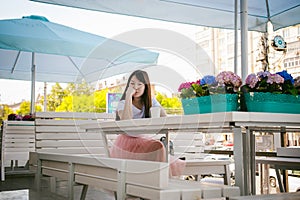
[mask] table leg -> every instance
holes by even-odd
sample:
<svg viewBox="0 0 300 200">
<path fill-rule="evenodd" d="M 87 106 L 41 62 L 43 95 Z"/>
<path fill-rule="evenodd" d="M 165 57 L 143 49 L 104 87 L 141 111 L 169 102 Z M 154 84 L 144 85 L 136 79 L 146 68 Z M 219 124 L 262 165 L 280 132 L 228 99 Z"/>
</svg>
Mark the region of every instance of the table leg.
<svg viewBox="0 0 300 200">
<path fill-rule="evenodd" d="M 246 129 L 249 131 L 250 143 L 250 169 L 251 193 L 252 195 L 256 195 L 256 163 L 255 159 L 256 153 L 255 140 L 255 136 L 252 130 L 248 129 L 250 130 Z"/>
<path fill-rule="evenodd" d="M 166 161 L 167 163 L 170 159 L 169 149 L 170 143 L 170 138 L 168 130 L 165 134 L 166 134 L 166 138 L 167 144 L 165 148 L 166 150 Z"/>
<path fill-rule="evenodd" d="M 285 192 L 285 188 L 283 183 L 282 180 L 280 172 L 280 169 L 275 166 L 275 170 L 278 182 L 280 190 L 280 192 Z"/>
<path fill-rule="evenodd" d="M 252 195 L 252 181 L 251 183 L 252 177 L 252 167 L 253 159 L 252 161 L 251 136 L 251 131 L 248 129 L 246 129 L 246 134 L 242 134 L 243 144 L 243 153 L 244 171 L 244 184 L 245 190 L 244 188 L 245 195 Z"/>
<path fill-rule="evenodd" d="M 235 170 L 235 185 L 239 187 L 240 187 L 241 193 L 241 195 L 245 195 L 246 194 L 245 190 L 244 175 L 244 165 L 243 140 L 243 136 L 242 131 L 240 127 L 235 127 L 233 128 L 234 138 L 234 146 L 233 150 L 234 152 Z"/>
</svg>

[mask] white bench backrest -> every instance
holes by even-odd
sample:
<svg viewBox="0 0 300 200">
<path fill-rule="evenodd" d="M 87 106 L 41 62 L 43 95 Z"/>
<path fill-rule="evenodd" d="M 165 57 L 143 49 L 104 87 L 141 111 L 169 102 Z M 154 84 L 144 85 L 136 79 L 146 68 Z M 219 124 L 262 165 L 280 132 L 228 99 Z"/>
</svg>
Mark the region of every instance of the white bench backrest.
<svg viewBox="0 0 300 200">
<path fill-rule="evenodd" d="M 182 133 L 174 133 L 170 134 L 170 139 L 173 141 L 175 156 L 180 157 L 184 157 L 188 160 L 190 159 L 203 158 L 204 156 L 204 150 L 203 133 L 197 132 L 188 132 L 184 133 L 180 132 Z"/>
<path fill-rule="evenodd" d="M 2 144 L 2 152 L 3 160 L 7 161 L 14 160 L 18 160 L 27 161 L 29 158 L 29 152 L 34 151 L 35 151 L 35 143 L 34 126 L 34 122 L 32 121 L 4 121 L 3 127 Z"/>
<path fill-rule="evenodd" d="M 93 121 L 95 122 L 98 120 L 115 120 L 115 114 L 103 113 L 91 113 L 59 112 L 37 112 L 35 117 L 36 147 L 36 152 L 47 153 L 53 153 L 76 154 L 89 154 L 106 155 L 106 149 L 104 146 L 104 141 L 100 132 L 99 131 L 91 132 L 87 132 L 81 129 L 79 125 Z M 117 136 L 111 136 L 111 140 L 112 139 Z"/>
<path fill-rule="evenodd" d="M 35 151 L 35 136 L 34 121 L 3 121 L 3 128 L 1 144 L 1 180 L 4 181 L 5 179 L 5 167 L 10 166 L 14 168 L 16 165 L 21 166 L 25 166 L 29 158 L 29 152 Z"/>
<path fill-rule="evenodd" d="M 204 150 L 203 133 L 199 132 L 172 132 L 169 134 L 170 138 L 170 139 L 173 143 L 174 155 L 179 158 L 185 158 L 186 160 L 195 159 L 199 159 L 199 158 L 203 159 L 205 155 Z M 161 136 L 166 136 L 163 134 L 158 134 L 154 136 L 154 138 L 159 140 Z"/>
</svg>

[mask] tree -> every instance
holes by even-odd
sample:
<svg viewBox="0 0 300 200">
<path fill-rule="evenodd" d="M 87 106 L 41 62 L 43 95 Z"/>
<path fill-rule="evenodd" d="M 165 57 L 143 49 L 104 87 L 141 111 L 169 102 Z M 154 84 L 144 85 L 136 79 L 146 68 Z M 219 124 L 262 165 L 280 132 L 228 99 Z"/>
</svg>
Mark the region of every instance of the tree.
<svg viewBox="0 0 300 200">
<path fill-rule="evenodd" d="M 20 104 L 20 108 L 15 112 L 19 115 L 26 115 L 30 113 L 30 106 L 31 102 L 29 101 L 24 101 Z M 35 109 L 37 113 L 38 112 L 42 111 L 42 109 L 40 105 L 35 105 Z"/>
<path fill-rule="evenodd" d="M 50 111 L 55 111 L 58 106 L 61 105 L 62 101 L 65 96 L 67 96 L 66 91 L 61 87 L 59 83 L 56 83 L 56 84 L 52 86 L 51 93 L 47 95 L 47 110 Z"/>
<path fill-rule="evenodd" d="M 107 93 L 110 91 L 107 89 L 103 89 L 105 90 L 100 90 L 95 92 L 94 94 L 94 98 L 95 112 L 105 112 L 106 110 L 106 103 Z"/>
<path fill-rule="evenodd" d="M 106 110 L 106 95 L 108 91 L 108 89 L 98 91 L 94 91 L 93 87 L 89 85 L 85 82 L 83 82 L 79 84 L 68 84 L 65 90 L 65 92 L 66 96 L 62 99 L 62 101 L 60 105 L 56 107 L 55 111 L 79 112 L 105 112 Z"/>
<path fill-rule="evenodd" d="M 182 107 L 181 102 L 179 98 L 175 96 L 171 98 L 168 97 L 164 94 L 162 94 L 158 92 L 157 91 L 156 98 L 158 101 L 162 106 L 166 110 L 167 114 L 182 114 Z"/>
<path fill-rule="evenodd" d="M 0 105 L 1 110 L 0 111 L 0 126 L 2 122 L 2 121 L 6 120 L 9 114 L 13 113 L 13 110 L 7 105 Z"/>
<path fill-rule="evenodd" d="M 84 81 L 82 81 L 82 82 L 78 84 L 71 83 L 70 82 L 67 86 L 65 91 L 67 95 L 72 95 L 76 96 L 85 95 L 92 95 L 94 91 L 94 87 L 90 85 Z"/>
</svg>

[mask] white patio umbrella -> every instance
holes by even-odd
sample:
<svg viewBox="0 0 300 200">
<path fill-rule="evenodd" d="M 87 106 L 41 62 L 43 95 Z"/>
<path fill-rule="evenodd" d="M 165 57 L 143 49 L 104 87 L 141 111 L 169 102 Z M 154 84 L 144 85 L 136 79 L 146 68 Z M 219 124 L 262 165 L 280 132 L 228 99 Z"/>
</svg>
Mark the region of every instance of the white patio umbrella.
<svg viewBox="0 0 300 200">
<path fill-rule="evenodd" d="M 65 0 L 32 0 L 30 1 L 42 2 L 52 4 L 99 11 L 103 12 L 126 15 L 147 18 L 180 23 L 220 28 L 234 29 L 235 4 L 246 5 L 248 16 L 248 30 L 264 32 L 267 30 L 267 22 L 271 22 L 275 30 L 300 23 L 300 0 L 225 0 L 145 0 L 141 1 L 133 0 L 87 0 L 83 1 Z M 242 8 L 238 7 L 238 15 L 242 15 L 243 11 Z M 237 27 L 241 27 L 240 22 Z"/>
<path fill-rule="evenodd" d="M 20 19 L 14 19 L 0 20 L 0 78 L 6 79 L 27 80 L 32 80 L 31 109 L 31 113 L 34 113 L 35 81 L 46 82 L 61 82 L 65 83 L 82 81 L 91 82 L 131 71 L 136 68 L 143 68 L 148 66 L 157 62 L 158 54 L 138 47 L 85 32 L 58 24 L 50 22 L 44 17 L 38 16 L 31 16 Z"/>
<path fill-rule="evenodd" d="M 92 10 L 110 13 L 154 19 L 173 22 L 220 28 L 241 30 L 241 70 L 243 79 L 245 79 L 248 73 L 248 58 L 247 54 L 248 46 L 248 39 L 247 30 L 267 32 L 267 23 L 271 22 L 275 30 L 300 23 L 300 0 L 245 0 L 145 0 L 141 1 L 133 0 L 87 0 L 83 1 L 65 0 L 30 0 L 33 1 Z M 237 55 L 237 32 L 235 31 L 236 39 L 235 54 Z M 237 57 L 235 55 L 235 70 L 237 67 Z"/>
</svg>

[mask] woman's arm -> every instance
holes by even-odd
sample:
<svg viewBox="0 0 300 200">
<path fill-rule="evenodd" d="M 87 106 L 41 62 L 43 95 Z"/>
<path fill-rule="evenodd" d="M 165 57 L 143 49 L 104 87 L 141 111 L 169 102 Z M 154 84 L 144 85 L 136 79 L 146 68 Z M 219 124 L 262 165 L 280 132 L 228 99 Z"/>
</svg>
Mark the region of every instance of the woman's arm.
<svg viewBox="0 0 300 200">
<path fill-rule="evenodd" d="M 118 110 L 118 114 L 120 118 L 120 120 L 132 119 L 133 118 L 132 107 L 132 96 L 135 92 L 135 89 L 131 88 L 133 87 L 128 87 L 127 91 L 126 92 L 124 107 L 124 109 L 122 110 Z"/>
</svg>

